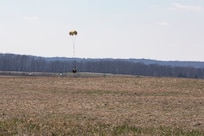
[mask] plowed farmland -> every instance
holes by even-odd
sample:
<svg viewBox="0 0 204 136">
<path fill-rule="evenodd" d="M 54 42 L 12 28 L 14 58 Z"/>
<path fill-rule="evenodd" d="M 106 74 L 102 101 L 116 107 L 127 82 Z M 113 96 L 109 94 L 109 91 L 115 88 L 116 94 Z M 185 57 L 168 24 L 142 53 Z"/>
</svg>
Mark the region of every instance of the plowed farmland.
<svg viewBox="0 0 204 136">
<path fill-rule="evenodd" d="M 0 76 L 0 135 L 10 136 L 11 135 L 68 135 L 167 135 L 204 135 L 204 80 L 194 79 L 170 78 L 133 77 L 122 76 L 74 77 L 53 77 L 9 76 Z"/>
</svg>

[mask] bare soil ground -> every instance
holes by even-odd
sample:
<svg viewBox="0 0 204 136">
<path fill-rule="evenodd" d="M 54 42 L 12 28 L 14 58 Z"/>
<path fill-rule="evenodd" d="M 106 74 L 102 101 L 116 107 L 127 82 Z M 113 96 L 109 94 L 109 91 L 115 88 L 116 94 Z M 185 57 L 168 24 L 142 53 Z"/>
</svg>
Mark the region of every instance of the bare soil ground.
<svg viewBox="0 0 204 136">
<path fill-rule="evenodd" d="M 0 135 L 57 135 L 167 135 L 204 135 L 204 80 L 192 79 L 164 78 L 138 77 L 119 76 L 81 77 L 30 77 L 0 76 Z"/>
</svg>

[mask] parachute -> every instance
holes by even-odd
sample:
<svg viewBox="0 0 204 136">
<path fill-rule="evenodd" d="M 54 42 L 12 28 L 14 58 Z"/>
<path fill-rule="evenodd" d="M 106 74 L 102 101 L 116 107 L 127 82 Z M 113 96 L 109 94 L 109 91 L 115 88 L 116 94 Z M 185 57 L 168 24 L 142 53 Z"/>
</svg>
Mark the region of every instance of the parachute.
<svg viewBox="0 0 204 136">
<path fill-rule="evenodd" d="M 75 43 L 77 34 L 78 34 L 76 30 L 72 30 L 74 31 L 70 31 L 69 34 L 72 38 L 73 48 L 73 53 L 75 59 Z M 74 66 L 72 72 L 75 73 L 77 72 L 76 64 L 76 60 L 74 60 Z"/>
<path fill-rule="evenodd" d="M 77 35 L 77 31 L 75 29 L 74 31 L 70 31 L 69 34 L 71 36 Z"/>
</svg>

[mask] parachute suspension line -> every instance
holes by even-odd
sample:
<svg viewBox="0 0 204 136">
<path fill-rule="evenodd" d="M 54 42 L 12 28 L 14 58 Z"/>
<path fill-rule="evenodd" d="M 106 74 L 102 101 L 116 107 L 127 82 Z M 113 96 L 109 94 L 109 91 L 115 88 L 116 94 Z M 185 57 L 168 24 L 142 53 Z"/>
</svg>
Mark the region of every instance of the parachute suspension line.
<svg viewBox="0 0 204 136">
<path fill-rule="evenodd" d="M 76 73 L 77 72 L 76 61 L 75 47 L 76 36 L 74 36 L 73 39 L 73 50 L 74 64 L 73 71 L 71 72 Z"/>
<path fill-rule="evenodd" d="M 75 59 L 75 45 L 76 37 L 75 35 L 72 39 L 73 47 L 73 56 Z"/>
</svg>

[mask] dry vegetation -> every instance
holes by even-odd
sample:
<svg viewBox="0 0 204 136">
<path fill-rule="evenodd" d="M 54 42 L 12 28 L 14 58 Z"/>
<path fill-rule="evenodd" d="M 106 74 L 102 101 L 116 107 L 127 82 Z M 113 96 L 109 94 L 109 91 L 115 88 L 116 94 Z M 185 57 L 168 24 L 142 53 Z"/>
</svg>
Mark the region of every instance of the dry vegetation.
<svg viewBox="0 0 204 136">
<path fill-rule="evenodd" d="M 189 79 L 167 78 L 130 77 L 125 76 L 89 77 L 78 78 L 70 77 L 22 77 L 0 76 L 0 135 L 10 136 L 11 135 L 163 135 L 167 136 L 174 135 L 204 135 L 204 80 Z"/>
</svg>

